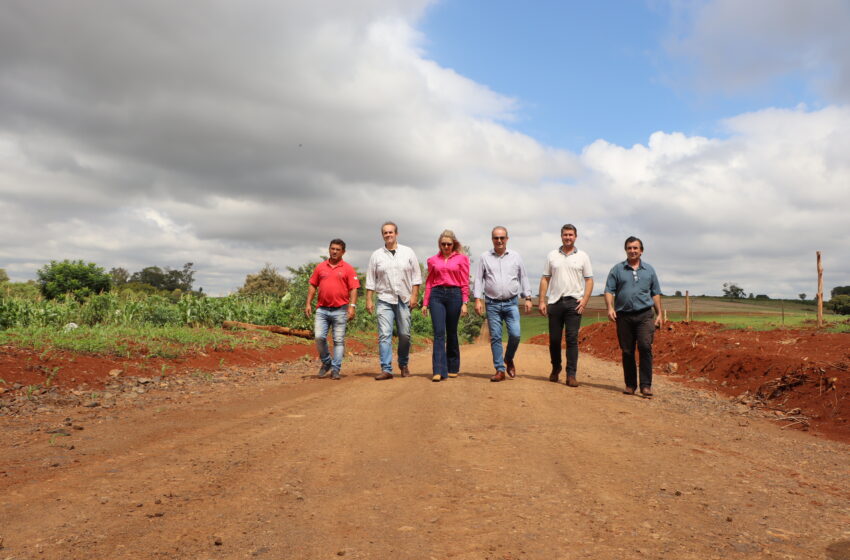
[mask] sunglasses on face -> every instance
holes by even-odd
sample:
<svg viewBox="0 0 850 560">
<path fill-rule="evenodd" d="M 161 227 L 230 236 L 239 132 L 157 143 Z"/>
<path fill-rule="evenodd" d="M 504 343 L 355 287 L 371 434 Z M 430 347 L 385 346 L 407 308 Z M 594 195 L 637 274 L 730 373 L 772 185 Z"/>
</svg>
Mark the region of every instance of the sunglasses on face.
<svg viewBox="0 0 850 560">
<path fill-rule="evenodd" d="M 493 236 L 492 239 L 495 240 L 501 241 L 506 239 L 506 237 L 504 236 Z"/>
<path fill-rule="evenodd" d="M 455 244 L 451 243 L 442 243 L 441 241 L 440 245 L 444 247 L 451 247 Z"/>
</svg>

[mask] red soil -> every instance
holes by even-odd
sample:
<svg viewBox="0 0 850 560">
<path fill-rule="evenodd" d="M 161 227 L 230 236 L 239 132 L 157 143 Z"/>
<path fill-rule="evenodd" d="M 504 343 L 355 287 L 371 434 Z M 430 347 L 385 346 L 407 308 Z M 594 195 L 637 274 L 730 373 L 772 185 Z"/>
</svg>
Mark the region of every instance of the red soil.
<svg viewBox="0 0 850 560">
<path fill-rule="evenodd" d="M 49 380 L 49 385 L 64 388 L 86 387 L 98 390 L 111 381 L 109 371 L 121 370 L 121 375 L 143 377 L 182 375 L 194 372 L 209 372 L 219 370 L 223 367 L 242 367 L 270 363 L 290 361 L 306 356 L 316 356 L 316 350 L 312 343 L 296 342 L 294 338 L 292 343 L 270 348 L 240 347 L 233 349 L 218 349 L 208 348 L 180 358 L 147 358 L 142 354 L 129 358 L 105 355 L 90 355 L 54 350 L 45 353 L 11 346 L 0 346 L 0 378 L 7 383 L 0 385 L 0 391 L 11 388 L 13 384 L 46 386 Z M 346 340 L 346 352 L 361 353 L 366 351 L 365 345 L 355 340 Z"/>
<path fill-rule="evenodd" d="M 850 442 L 850 334 L 802 330 L 747 331 L 725 329 L 718 323 L 693 322 L 689 323 L 670 322 L 657 332 L 654 344 L 654 372 L 735 397 L 746 404 L 784 412 L 789 425 L 805 428 L 809 425 L 819 432 L 834 439 Z M 594 356 L 616 361 L 621 359 L 614 325 L 610 323 L 597 323 L 581 329 L 580 348 Z M 548 335 L 543 334 L 533 338 L 530 343 L 548 345 Z"/>
</svg>

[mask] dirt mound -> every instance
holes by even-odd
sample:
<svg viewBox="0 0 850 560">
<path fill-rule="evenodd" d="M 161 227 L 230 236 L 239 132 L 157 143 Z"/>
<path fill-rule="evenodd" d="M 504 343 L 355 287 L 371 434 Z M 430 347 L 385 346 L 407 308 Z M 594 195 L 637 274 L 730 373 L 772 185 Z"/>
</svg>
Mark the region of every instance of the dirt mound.
<svg viewBox="0 0 850 560">
<path fill-rule="evenodd" d="M 688 324 L 671 322 L 658 332 L 654 344 L 655 373 L 675 378 L 734 397 L 745 405 L 775 410 L 778 420 L 789 426 L 805 429 L 812 427 L 833 438 L 850 442 L 850 334 L 802 330 L 749 331 L 725 329 L 718 323 L 692 322 Z M 581 329 L 580 344 L 582 350 L 601 358 L 619 360 L 621 356 L 613 323 L 597 323 Z M 548 345 L 548 334 L 532 338 L 529 343 Z"/>
</svg>

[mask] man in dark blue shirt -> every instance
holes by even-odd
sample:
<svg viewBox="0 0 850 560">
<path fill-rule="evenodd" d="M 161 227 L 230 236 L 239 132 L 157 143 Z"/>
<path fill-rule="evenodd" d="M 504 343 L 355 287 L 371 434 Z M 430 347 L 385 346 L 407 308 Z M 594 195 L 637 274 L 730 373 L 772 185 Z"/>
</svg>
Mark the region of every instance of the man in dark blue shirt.
<svg viewBox="0 0 850 560">
<path fill-rule="evenodd" d="M 639 367 L 640 393 L 646 397 L 652 397 L 652 345 L 655 328 L 660 328 L 663 324 L 663 315 L 660 284 L 654 269 L 651 265 L 642 261 L 643 242 L 632 235 L 625 242 L 626 260 L 613 266 L 608 276 L 604 295 L 610 320 L 616 323 L 618 339 L 622 354 L 625 386 L 625 394 L 634 395 L 638 385 L 638 373 L 635 358 L 635 345 L 640 356 Z"/>
</svg>

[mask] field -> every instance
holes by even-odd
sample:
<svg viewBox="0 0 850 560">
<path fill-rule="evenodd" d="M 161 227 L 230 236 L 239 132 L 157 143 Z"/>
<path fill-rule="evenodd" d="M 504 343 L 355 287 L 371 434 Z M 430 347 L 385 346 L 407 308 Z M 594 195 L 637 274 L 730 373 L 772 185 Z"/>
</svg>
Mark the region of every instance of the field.
<svg viewBox="0 0 850 560">
<path fill-rule="evenodd" d="M 713 297 L 691 297 L 691 312 L 693 321 L 707 321 L 717 323 L 729 328 L 759 330 L 765 330 L 806 326 L 811 327 L 817 322 L 816 309 L 814 305 L 796 301 L 774 300 L 740 300 L 736 301 Z M 522 340 L 526 341 L 533 337 L 548 332 L 547 318 L 540 316 L 535 306 L 530 314 L 522 314 Z M 592 296 L 582 321 L 582 326 L 588 326 L 598 322 L 607 321 L 607 312 L 603 296 Z M 685 306 L 684 297 L 663 297 L 663 304 L 669 321 L 682 321 L 685 317 Z M 850 326 L 845 318 L 832 314 L 826 309 L 823 317 L 829 332 L 850 332 Z"/>
</svg>

